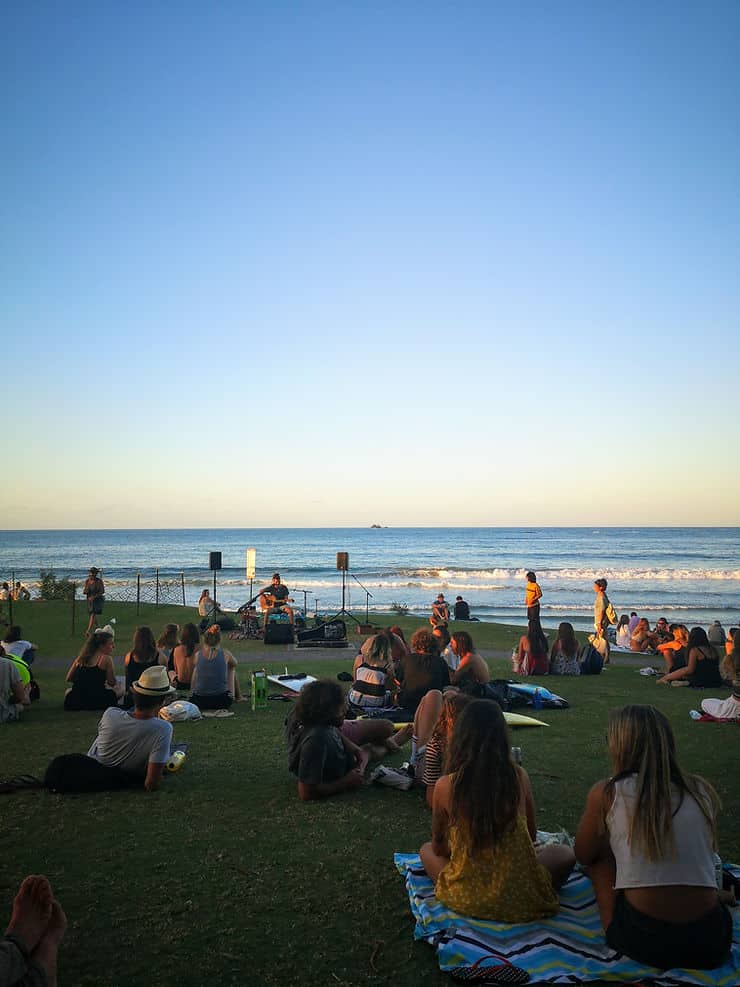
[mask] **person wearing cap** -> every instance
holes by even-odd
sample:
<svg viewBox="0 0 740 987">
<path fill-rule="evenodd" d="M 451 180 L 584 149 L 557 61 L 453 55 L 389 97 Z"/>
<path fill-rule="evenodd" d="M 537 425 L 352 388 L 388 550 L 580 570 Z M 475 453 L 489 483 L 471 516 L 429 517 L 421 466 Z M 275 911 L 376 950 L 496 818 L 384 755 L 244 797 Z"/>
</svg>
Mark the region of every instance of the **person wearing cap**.
<svg viewBox="0 0 740 987">
<path fill-rule="evenodd" d="M 90 634 L 94 628 L 96 616 L 103 614 L 105 587 L 98 568 L 94 566 L 90 568 L 88 576 L 83 587 L 83 593 L 87 599 L 87 607 L 89 615 L 89 619 L 85 634 Z"/>
<path fill-rule="evenodd" d="M 282 612 L 288 615 L 292 627 L 294 623 L 294 613 L 292 608 L 287 605 L 289 598 L 289 588 L 282 583 L 280 573 L 276 572 L 272 576 L 271 585 L 260 591 L 260 599 L 264 614 L 265 628 L 269 619 L 270 614 Z"/>
<path fill-rule="evenodd" d="M 147 792 L 159 789 L 165 767 L 170 755 L 173 730 L 172 725 L 158 716 L 166 701 L 175 696 L 175 690 L 170 684 L 165 665 L 156 665 L 145 669 L 132 687 L 134 706 L 132 710 L 126 711 L 117 707 L 106 710 L 99 722 L 98 733 L 87 754 L 108 768 L 116 768 L 131 779 L 141 779 Z"/>
<path fill-rule="evenodd" d="M 434 627 L 442 625 L 446 626 L 449 622 L 450 616 L 449 606 L 442 593 L 440 593 L 432 605 L 432 615 L 429 619 L 430 624 Z"/>
</svg>

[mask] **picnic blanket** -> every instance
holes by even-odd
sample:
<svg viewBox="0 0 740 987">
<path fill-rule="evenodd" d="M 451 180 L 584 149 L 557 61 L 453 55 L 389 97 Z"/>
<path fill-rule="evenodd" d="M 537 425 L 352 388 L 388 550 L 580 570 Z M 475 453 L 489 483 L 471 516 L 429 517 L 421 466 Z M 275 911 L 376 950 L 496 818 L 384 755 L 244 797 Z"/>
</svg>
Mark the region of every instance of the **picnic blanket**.
<svg viewBox="0 0 740 987">
<path fill-rule="evenodd" d="M 734 987 L 740 982 L 740 906 L 732 909 L 734 924 L 732 962 L 713 971 L 678 969 L 662 971 L 637 963 L 614 951 L 606 944 L 590 880 L 577 869 L 560 892 L 560 910 L 555 917 L 538 922 L 516 925 L 473 919 L 450 910 L 435 899 L 433 882 L 426 875 L 418 854 L 395 853 L 394 859 L 397 869 L 405 878 L 412 913 L 416 921 L 414 937 L 436 945 L 439 966 L 444 972 L 460 966 L 471 966 L 484 957 L 493 957 L 481 965 L 492 963 L 510 964 L 528 973 L 530 983 L 570 984 L 597 981 L 624 983 L 648 982 L 663 987 L 686 984 Z M 725 869 L 740 878 L 740 868 L 726 864 Z"/>
</svg>

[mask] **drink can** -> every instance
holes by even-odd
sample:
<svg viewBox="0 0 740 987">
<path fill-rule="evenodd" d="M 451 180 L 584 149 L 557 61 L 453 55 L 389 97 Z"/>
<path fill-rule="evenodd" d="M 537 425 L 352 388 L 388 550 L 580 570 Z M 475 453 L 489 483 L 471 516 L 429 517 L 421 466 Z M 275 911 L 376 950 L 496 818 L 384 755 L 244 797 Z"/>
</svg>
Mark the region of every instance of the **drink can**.
<svg viewBox="0 0 740 987">
<path fill-rule="evenodd" d="M 166 765 L 166 770 L 171 773 L 178 771 L 184 764 L 186 757 L 185 751 L 179 750 L 175 750 L 171 755 Z"/>
<path fill-rule="evenodd" d="M 515 764 L 522 765 L 522 748 L 517 746 L 511 748 L 511 753 L 512 759 Z"/>
</svg>

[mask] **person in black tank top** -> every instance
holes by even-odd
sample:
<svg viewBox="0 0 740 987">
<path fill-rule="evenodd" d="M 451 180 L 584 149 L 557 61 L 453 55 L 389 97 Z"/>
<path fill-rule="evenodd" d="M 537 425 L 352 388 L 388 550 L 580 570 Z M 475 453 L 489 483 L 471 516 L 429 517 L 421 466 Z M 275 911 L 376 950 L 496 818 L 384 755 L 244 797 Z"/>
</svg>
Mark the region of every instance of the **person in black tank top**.
<svg viewBox="0 0 740 987">
<path fill-rule="evenodd" d="M 134 635 L 131 649 L 125 657 L 125 689 L 124 708 L 130 708 L 133 704 L 133 698 L 131 692 L 131 688 L 134 682 L 138 680 L 145 670 L 158 664 L 166 664 L 157 647 L 152 630 L 147 625 L 136 628 Z"/>
<path fill-rule="evenodd" d="M 120 690 L 117 684 L 112 658 L 114 643 L 113 634 L 100 629 L 88 638 L 80 653 L 68 670 L 66 680 L 71 686 L 65 695 L 64 704 L 65 710 L 103 710 L 117 704 Z"/>
</svg>

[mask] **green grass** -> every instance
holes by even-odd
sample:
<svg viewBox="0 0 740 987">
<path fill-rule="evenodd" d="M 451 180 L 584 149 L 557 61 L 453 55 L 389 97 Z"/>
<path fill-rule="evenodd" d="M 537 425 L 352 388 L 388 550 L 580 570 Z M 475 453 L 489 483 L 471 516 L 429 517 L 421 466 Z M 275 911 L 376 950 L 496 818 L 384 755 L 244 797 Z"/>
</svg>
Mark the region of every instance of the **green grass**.
<svg viewBox="0 0 740 987">
<path fill-rule="evenodd" d="M 186 766 L 154 795 L 136 792 L 60 797 L 34 791 L 0 798 L 3 867 L 0 878 L 7 913 L 17 885 L 27 872 L 47 873 L 71 920 L 60 958 L 62 983 L 83 985 L 154 984 L 445 984 L 430 947 L 412 942 L 412 923 L 402 882 L 392 866 L 393 850 L 414 851 L 429 834 L 429 815 L 420 793 L 365 787 L 353 795 L 305 805 L 297 800 L 295 779 L 288 774 L 281 726 L 289 705 L 271 702 L 267 711 L 253 712 L 243 703 L 232 719 L 175 725 L 176 739 L 192 744 Z M 608 771 L 603 739 L 608 710 L 628 702 L 653 702 L 671 717 L 684 767 L 708 776 L 726 804 L 719 829 L 722 857 L 740 860 L 740 798 L 737 791 L 736 727 L 693 723 L 686 714 L 701 698 L 691 690 L 663 688 L 639 676 L 634 667 L 614 667 L 600 677 L 551 681 L 572 704 L 570 710 L 542 712 L 551 728 L 516 732 L 533 785 L 541 828 L 574 830 L 589 786 Z M 41 773 L 55 753 L 86 751 L 95 734 L 98 714 L 62 712 L 65 663 L 77 651 L 82 631 L 71 638 L 65 605 L 32 603 L 16 608 L 25 634 L 42 646 L 36 669 L 43 699 L 21 723 L 0 729 L 0 774 Z M 268 667 L 331 675 L 351 665 L 353 649 L 323 661 L 311 653 L 265 648 L 258 642 L 235 642 L 234 652 L 254 661 L 266 653 Z M 481 624 L 472 629 L 479 648 L 508 650 L 521 630 Z M 122 654 L 137 620 L 131 604 L 108 607 L 117 618 L 117 655 Z M 182 608 L 148 608 L 138 617 L 158 630 L 166 620 L 184 621 Z M 508 675 L 507 661 L 498 657 L 489 662 L 496 676 Z M 241 669 L 242 684 L 248 687 L 249 667 Z"/>
</svg>

